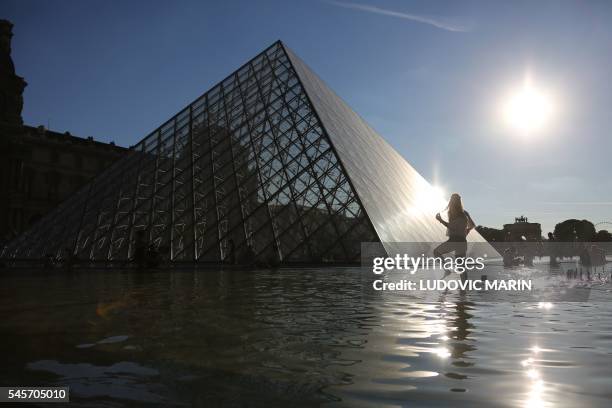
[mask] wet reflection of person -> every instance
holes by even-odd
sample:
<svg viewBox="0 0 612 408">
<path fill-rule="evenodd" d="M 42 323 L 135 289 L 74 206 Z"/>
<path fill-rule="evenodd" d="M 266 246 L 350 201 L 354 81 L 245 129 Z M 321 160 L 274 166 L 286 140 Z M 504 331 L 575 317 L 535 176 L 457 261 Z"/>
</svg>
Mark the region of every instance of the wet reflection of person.
<svg viewBox="0 0 612 408">
<path fill-rule="evenodd" d="M 451 320 L 451 324 L 454 328 L 452 340 L 449 344 L 450 348 L 450 352 L 453 359 L 462 361 L 457 361 L 452 365 L 463 366 L 470 366 L 474 364 L 463 361 L 466 352 L 476 350 L 476 347 L 468 343 L 470 338 L 469 336 L 474 326 L 470 322 L 470 318 L 474 316 L 468 312 L 473 309 L 474 303 L 465 300 L 465 296 L 461 296 L 460 300 L 455 304 L 455 318 Z"/>
<path fill-rule="evenodd" d="M 446 235 L 449 237 L 447 241 L 435 248 L 433 252 L 435 257 L 440 257 L 447 253 L 454 252 L 455 258 L 462 258 L 466 256 L 467 248 L 467 241 L 466 237 L 475 225 L 468 212 L 464 210 L 461 198 L 458 193 L 453 193 L 446 208 L 448 215 L 448 221 L 443 220 L 439 212 L 436 215 L 436 220 L 443 224 L 447 229 Z M 467 281 L 467 272 L 461 273 L 461 281 Z M 448 276 L 451 271 L 445 270 L 444 278 Z"/>
</svg>

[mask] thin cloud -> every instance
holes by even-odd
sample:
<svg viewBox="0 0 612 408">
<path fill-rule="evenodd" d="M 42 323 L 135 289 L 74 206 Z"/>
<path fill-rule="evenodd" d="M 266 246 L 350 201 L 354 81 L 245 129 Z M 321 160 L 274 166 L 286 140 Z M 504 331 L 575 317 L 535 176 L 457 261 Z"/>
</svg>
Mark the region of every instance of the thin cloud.
<svg viewBox="0 0 612 408">
<path fill-rule="evenodd" d="M 542 203 L 548 205 L 567 205 L 588 206 L 612 206 L 612 201 L 546 201 Z"/>
<path fill-rule="evenodd" d="M 430 25 L 435 27 L 441 29 L 453 32 L 463 32 L 470 31 L 468 27 L 456 24 L 450 22 L 435 18 L 419 15 L 391 10 L 369 5 L 356 3 L 335 1 L 330 1 L 327 3 L 340 7 L 367 12 L 388 16 L 394 17 L 417 22 Z"/>
</svg>

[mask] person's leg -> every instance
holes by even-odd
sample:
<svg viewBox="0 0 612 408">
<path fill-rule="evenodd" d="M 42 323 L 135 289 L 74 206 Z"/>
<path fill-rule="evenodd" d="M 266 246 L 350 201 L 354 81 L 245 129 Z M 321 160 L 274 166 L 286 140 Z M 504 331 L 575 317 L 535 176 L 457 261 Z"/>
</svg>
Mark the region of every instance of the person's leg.
<svg viewBox="0 0 612 408">
<path fill-rule="evenodd" d="M 455 243 L 449 240 L 442 243 L 437 247 L 434 249 L 433 253 L 434 257 L 441 257 L 445 254 L 451 252 L 455 250 L 455 247 L 452 245 Z"/>
<path fill-rule="evenodd" d="M 455 252 L 455 259 L 457 259 L 461 258 L 463 261 L 463 265 L 465 265 L 465 259 L 467 251 L 467 242 L 463 241 L 459 242 L 455 243 L 457 244 Z M 461 280 L 464 283 L 467 279 L 467 270 L 466 270 L 460 274 Z"/>
<path fill-rule="evenodd" d="M 463 272 L 460 275 L 461 281 L 464 282 L 466 281 L 468 277 L 467 274 L 467 270 Z"/>
<path fill-rule="evenodd" d="M 434 257 L 443 259 L 443 255 L 447 253 L 454 252 L 456 248 L 455 246 L 456 242 L 452 242 L 450 239 L 444 242 L 434 249 L 433 253 Z M 444 271 L 443 279 L 450 275 L 451 271 L 443 267 Z"/>
</svg>

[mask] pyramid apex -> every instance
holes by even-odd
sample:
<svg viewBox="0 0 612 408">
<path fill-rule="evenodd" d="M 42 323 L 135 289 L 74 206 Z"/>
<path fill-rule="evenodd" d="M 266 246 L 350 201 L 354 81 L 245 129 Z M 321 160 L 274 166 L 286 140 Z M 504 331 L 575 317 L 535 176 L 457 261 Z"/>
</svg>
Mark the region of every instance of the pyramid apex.
<svg viewBox="0 0 612 408">
<path fill-rule="evenodd" d="M 281 39 L 278 39 L 272 43 L 267 49 L 279 47 L 283 49 L 283 50 L 287 50 L 288 47 L 286 45 Z"/>
</svg>

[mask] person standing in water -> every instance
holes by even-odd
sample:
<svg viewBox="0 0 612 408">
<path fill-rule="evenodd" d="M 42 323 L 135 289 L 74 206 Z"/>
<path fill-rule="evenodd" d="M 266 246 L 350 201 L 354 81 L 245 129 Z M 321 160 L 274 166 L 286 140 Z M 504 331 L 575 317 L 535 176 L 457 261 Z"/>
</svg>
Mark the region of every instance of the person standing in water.
<svg viewBox="0 0 612 408">
<path fill-rule="evenodd" d="M 456 258 L 466 256 L 467 246 L 467 242 L 466 238 L 469 233 L 475 226 L 475 225 L 468 212 L 464 210 L 461 197 L 458 193 L 453 193 L 446 208 L 448 215 L 448 221 L 444 220 L 438 212 L 435 218 L 447 228 L 446 235 L 450 238 L 434 249 L 434 256 L 439 257 L 447 253 L 454 252 Z M 467 272 L 462 272 L 461 277 L 462 281 L 467 279 Z M 445 270 L 444 278 L 450 274 L 450 270 Z"/>
</svg>

